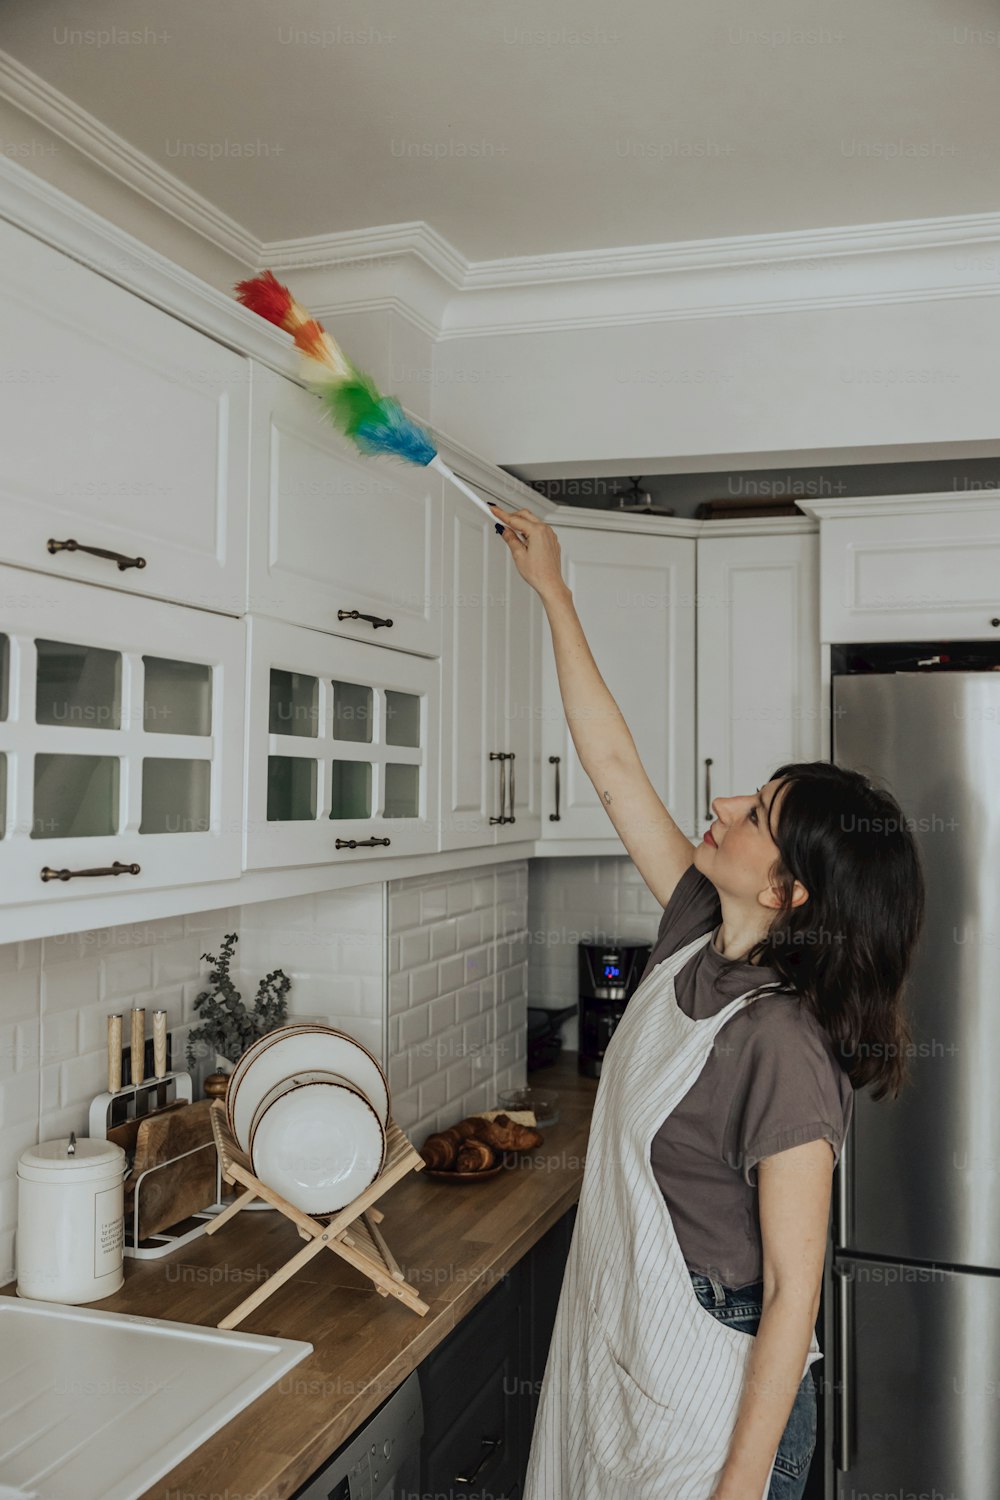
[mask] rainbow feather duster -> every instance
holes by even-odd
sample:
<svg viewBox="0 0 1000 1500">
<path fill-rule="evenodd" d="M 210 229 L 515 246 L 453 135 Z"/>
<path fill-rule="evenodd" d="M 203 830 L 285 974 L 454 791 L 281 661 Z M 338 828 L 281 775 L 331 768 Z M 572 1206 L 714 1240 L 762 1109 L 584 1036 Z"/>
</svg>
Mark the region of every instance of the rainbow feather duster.
<svg viewBox="0 0 1000 1500">
<path fill-rule="evenodd" d="M 494 521 L 487 503 L 464 483 L 439 456 L 428 432 L 409 418 L 396 398 L 381 393 L 371 376 L 358 369 L 318 321 L 309 314 L 269 269 L 237 284 L 235 290 L 240 303 L 291 335 L 302 357 L 303 376 L 335 427 L 365 455 L 388 455 L 419 466 L 432 466 L 445 475 Z"/>
</svg>

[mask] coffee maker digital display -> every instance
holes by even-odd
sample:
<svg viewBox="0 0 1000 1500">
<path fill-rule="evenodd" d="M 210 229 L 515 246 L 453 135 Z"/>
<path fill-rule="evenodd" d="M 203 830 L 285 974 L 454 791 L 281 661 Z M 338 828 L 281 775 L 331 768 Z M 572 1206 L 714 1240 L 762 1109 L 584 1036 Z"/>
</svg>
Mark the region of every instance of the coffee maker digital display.
<svg viewBox="0 0 1000 1500">
<path fill-rule="evenodd" d="M 603 943 L 579 943 L 579 995 L 578 1002 L 579 1036 L 578 1071 L 586 1076 L 599 1078 L 605 1050 L 631 996 L 637 988 L 651 952 L 649 944 L 621 943 L 613 939 Z"/>
</svg>

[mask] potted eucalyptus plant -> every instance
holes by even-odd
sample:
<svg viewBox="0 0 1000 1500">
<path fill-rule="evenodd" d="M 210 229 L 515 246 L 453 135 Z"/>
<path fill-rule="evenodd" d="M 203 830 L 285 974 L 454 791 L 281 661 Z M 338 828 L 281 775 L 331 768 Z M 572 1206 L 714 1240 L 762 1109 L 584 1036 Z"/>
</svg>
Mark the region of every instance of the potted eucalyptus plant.
<svg viewBox="0 0 1000 1500">
<path fill-rule="evenodd" d="M 204 1089 L 209 1096 L 224 1095 L 228 1073 L 242 1054 L 257 1038 L 282 1025 L 287 1020 L 287 995 L 292 983 L 280 968 L 270 972 L 259 981 L 256 993 L 250 1007 L 244 1002 L 231 974 L 233 953 L 239 937 L 236 933 L 225 934 L 218 956 L 207 952 L 200 956 L 212 966 L 209 972 L 209 988 L 196 997 L 193 1007 L 201 1022 L 188 1034 L 187 1059 L 191 1067 L 208 1055 L 214 1055 L 217 1070 L 204 1080 Z"/>
</svg>

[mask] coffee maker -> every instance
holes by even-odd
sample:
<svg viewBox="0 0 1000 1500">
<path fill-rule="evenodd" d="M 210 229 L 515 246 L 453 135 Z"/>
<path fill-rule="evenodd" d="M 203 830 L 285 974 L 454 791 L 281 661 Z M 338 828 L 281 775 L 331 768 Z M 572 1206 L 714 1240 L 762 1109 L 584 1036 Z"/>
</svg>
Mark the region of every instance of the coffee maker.
<svg viewBox="0 0 1000 1500">
<path fill-rule="evenodd" d="M 579 1025 L 578 1071 L 588 1077 L 599 1078 L 604 1054 L 614 1030 L 623 1015 L 627 1003 L 636 989 L 651 953 L 650 944 L 623 944 L 613 939 L 603 943 L 582 943 L 578 944 L 579 980 L 578 1017 Z"/>
</svg>

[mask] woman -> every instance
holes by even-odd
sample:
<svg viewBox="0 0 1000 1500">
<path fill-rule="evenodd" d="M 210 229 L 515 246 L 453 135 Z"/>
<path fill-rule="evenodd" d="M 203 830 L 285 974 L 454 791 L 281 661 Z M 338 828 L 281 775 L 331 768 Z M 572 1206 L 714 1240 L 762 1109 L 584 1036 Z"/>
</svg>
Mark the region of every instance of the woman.
<svg viewBox="0 0 1000 1500">
<path fill-rule="evenodd" d="M 531 1448 L 524 1500 L 801 1500 L 815 1443 L 817 1398 L 809 1366 L 821 1356 L 815 1334 L 829 1217 L 832 1175 L 850 1121 L 853 1089 L 873 1084 L 873 1098 L 900 1092 L 909 1036 L 900 1001 L 923 916 L 923 882 L 916 848 L 895 799 L 857 774 L 823 762 L 782 766 L 756 793 L 714 799 L 715 822 L 697 849 L 673 822 L 638 759 L 630 733 L 593 660 L 562 575 L 556 534 L 527 511 L 504 515 L 502 535 L 524 580 L 540 594 L 549 621 L 563 703 L 576 750 L 631 858 L 665 911 L 648 968 L 607 1048 L 595 1105 L 579 1207 Z"/>
</svg>

